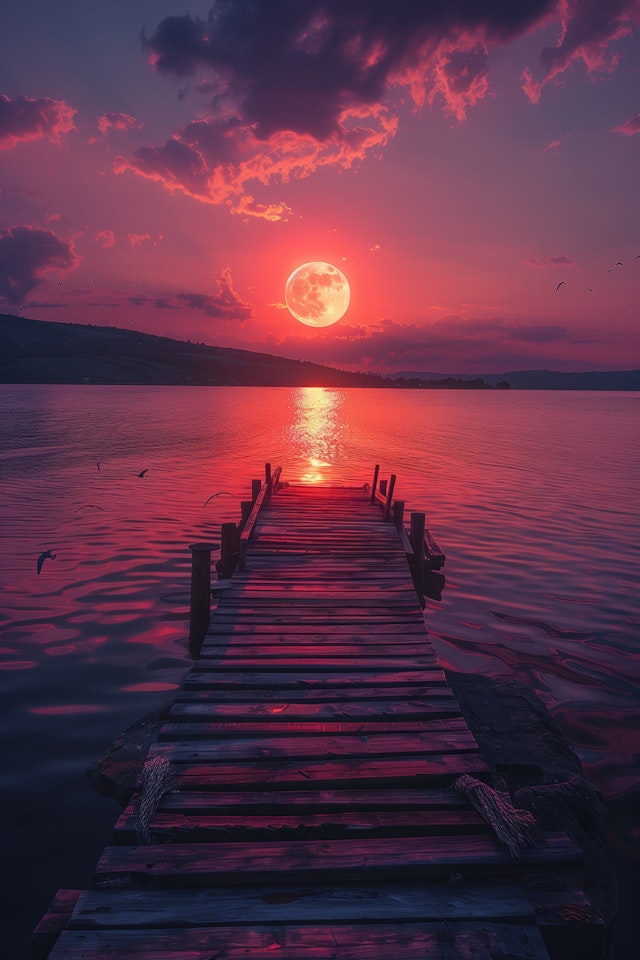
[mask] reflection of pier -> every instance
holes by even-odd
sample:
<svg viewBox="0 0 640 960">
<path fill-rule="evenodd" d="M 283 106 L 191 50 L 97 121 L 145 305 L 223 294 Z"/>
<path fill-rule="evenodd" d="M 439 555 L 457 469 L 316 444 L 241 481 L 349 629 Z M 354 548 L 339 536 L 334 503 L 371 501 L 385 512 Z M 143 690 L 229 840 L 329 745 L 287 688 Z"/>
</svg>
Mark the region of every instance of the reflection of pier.
<svg viewBox="0 0 640 960">
<path fill-rule="evenodd" d="M 581 893 L 563 875 L 580 863 L 581 853 L 564 834 L 540 832 L 515 858 L 454 784 L 462 775 L 487 782 L 491 775 L 438 663 L 425 630 L 421 600 L 427 574 L 443 565 L 444 556 L 424 527 L 424 514 L 412 514 L 409 533 L 405 528 L 403 503 L 393 499 L 395 477 L 379 485 L 377 467 L 372 487 L 285 486 L 271 472 L 244 511 L 243 531 L 224 535 L 226 572 L 239 560 L 239 569 L 213 592 L 219 597 L 197 659 L 145 764 L 171 776 L 141 803 L 137 794 L 115 825 L 114 845 L 102 851 L 91 889 L 74 896 L 63 890 L 35 937 L 42 957 L 62 926 L 50 959 L 223 960 L 420 960 L 560 958 L 601 956 L 600 928 Z"/>
</svg>

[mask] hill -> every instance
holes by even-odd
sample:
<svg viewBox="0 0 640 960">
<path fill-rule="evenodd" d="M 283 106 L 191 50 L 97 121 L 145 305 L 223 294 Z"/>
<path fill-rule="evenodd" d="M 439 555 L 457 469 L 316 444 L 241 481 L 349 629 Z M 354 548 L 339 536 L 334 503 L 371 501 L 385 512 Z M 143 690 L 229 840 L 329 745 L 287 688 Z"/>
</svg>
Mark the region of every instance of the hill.
<svg viewBox="0 0 640 960">
<path fill-rule="evenodd" d="M 298 361 L 249 351 L 190 343 L 119 328 L 41 321 L 10 315 L 0 315 L 0 383 L 89 383 L 112 384 L 290 386 L 393 387 L 392 383 L 374 374 L 354 373 L 303 361 Z"/>
</svg>

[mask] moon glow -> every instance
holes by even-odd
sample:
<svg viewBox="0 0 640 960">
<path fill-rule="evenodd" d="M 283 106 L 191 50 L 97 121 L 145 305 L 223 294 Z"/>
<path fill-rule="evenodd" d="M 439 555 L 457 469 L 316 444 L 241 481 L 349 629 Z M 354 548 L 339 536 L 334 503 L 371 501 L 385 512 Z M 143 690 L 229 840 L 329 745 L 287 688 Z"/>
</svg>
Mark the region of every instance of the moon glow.
<svg viewBox="0 0 640 960">
<path fill-rule="evenodd" d="M 336 323 L 345 314 L 350 302 L 350 288 L 347 279 L 339 269 L 326 262 L 315 261 L 300 265 L 288 278 L 285 289 L 285 298 L 288 309 L 295 318 L 306 325 L 314 327 L 323 327 Z"/>
</svg>

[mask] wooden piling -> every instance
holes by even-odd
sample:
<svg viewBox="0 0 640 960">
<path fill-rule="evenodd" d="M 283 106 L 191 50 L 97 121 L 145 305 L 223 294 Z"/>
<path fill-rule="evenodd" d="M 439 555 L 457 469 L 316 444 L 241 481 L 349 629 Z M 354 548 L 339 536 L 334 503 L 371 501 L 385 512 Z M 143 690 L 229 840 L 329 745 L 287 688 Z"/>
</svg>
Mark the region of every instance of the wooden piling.
<svg viewBox="0 0 640 960">
<path fill-rule="evenodd" d="M 379 473 L 380 468 L 379 464 L 375 464 L 374 473 L 372 485 L 371 496 L 371 503 L 373 504 L 376 499 L 376 495 Z"/>
<path fill-rule="evenodd" d="M 241 521 L 239 531 L 241 533 L 250 516 L 253 506 L 253 499 L 248 501 L 241 501 Z"/>
<path fill-rule="evenodd" d="M 388 486 L 386 492 L 386 501 L 383 516 L 383 522 L 389 522 L 391 517 L 391 508 L 394 489 L 396 481 L 396 475 L 391 474 Z"/>
<path fill-rule="evenodd" d="M 251 500 L 253 505 L 258 497 L 260 493 L 262 486 L 262 481 L 258 479 L 253 479 L 251 483 Z"/>
<path fill-rule="evenodd" d="M 404 512 L 405 502 L 403 501 L 395 500 L 393 504 L 393 520 L 396 527 L 399 531 L 403 528 L 404 518 Z"/>
<path fill-rule="evenodd" d="M 419 597 L 423 596 L 425 563 L 424 542 L 425 520 L 425 513 L 413 512 L 410 514 L 411 522 L 411 530 L 410 537 L 414 555 L 413 562 L 413 576 L 415 587 Z"/>
<path fill-rule="evenodd" d="M 195 660 L 199 656 L 201 647 L 209 625 L 211 613 L 211 551 L 217 545 L 210 543 L 196 543 L 189 546 L 192 553 L 190 614 L 189 649 L 190 656 Z"/>
<path fill-rule="evenodd" d="M 217 565 L 216 565 L 219 577 L 225 579 L 232 576 L 238 557 L 238 531 L 235 523 L 231 522 L 221 524 L 221 555 Z"/>
<path fill-rule="evenodd" d="M 271 463 L 265 463 L 265 474 L 266 490 L 265 499 L 269 500 L 271 496 L 272 490 L 272 482 Z"/>
</svg>

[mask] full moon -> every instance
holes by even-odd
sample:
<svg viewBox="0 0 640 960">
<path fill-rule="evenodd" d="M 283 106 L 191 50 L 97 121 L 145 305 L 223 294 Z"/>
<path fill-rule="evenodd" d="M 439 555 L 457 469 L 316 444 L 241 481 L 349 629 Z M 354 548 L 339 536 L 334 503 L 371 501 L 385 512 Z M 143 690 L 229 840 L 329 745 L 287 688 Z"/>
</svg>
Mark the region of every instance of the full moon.
<svg viewBox="0 0 640 960">
<path fill-rule="evenodd" d="M 347 279 L 339 269 L 327 262 L 309 262 L 298 267 L 288 278 L 285 289 L 285 298 L 288 309 L 297 320 L 312 327 L 323 327 L 336 323 L 345 314 L 350 302 L 350 288 Z"/>
</svg>

